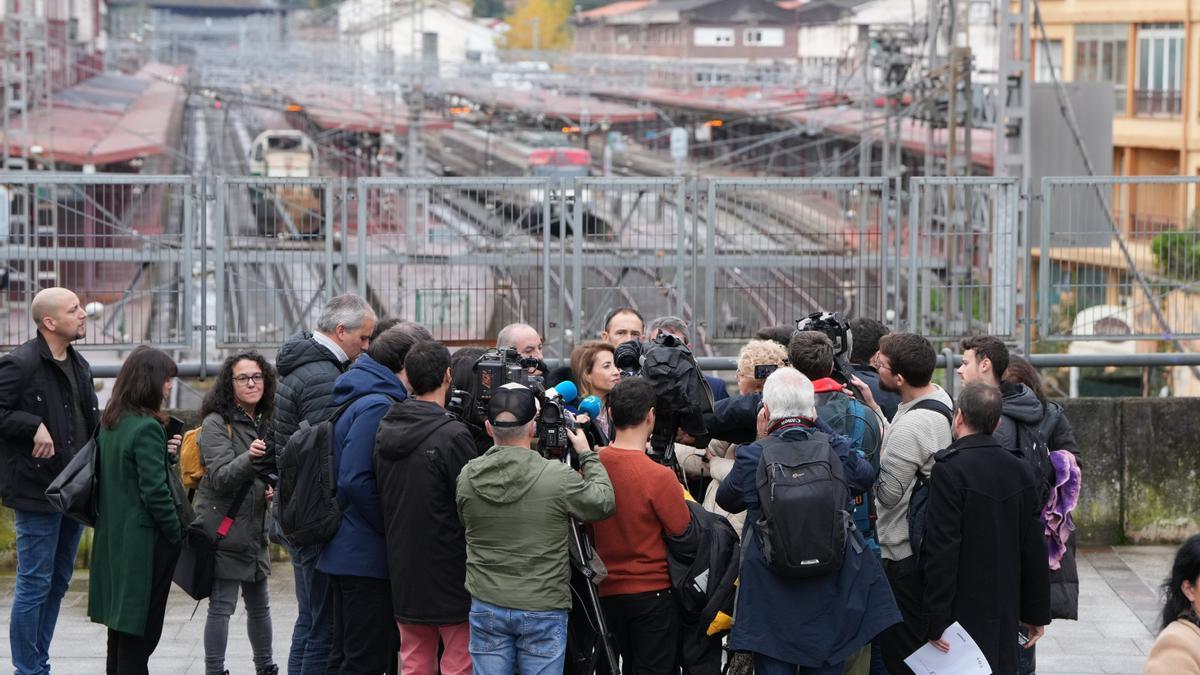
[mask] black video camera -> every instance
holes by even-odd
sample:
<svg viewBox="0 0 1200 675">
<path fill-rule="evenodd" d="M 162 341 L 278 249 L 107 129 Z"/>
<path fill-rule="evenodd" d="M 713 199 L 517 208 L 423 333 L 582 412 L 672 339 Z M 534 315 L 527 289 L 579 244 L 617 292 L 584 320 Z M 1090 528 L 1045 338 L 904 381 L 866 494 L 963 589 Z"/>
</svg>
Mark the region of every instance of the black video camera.
<svg viewBox="0 0 1200 675">
<path fill-rule="evenodd" d="M 544 389 L 536 389 L 535 393 L 539 401 L 540 407 L 537 419 L 538 447 L 544 456 L 570 463 L 571 442 L 568 432 L 576 429 L 576 424 L 572 416 L 566 411 L 562 398 L 548 395 Z"/>
<path fill-rule="evenodd" d="M 713 411 L 713 395 L 690 350 L 684 342 L 670 334 L 663 333 L 653 342 L 630 341 L 618 345 L 615 350 L 614 360 L 623 377 L 642 376 L 654 387 L 656 395 L 655 411 L 656 421 L 651 435 L 649 456 L 662 465 L 675 466 L 674 441 L 677 431 L 681 428 L 691 436 L 700 437 L 708 433 L 702 416 Z"/>
<path fill-rule="evenodd" d="M 472 368 L 473 375 L 469 390 L 454 389 L 450 393 L 447 410 L 464 422 L 482 428 L 494 390 L 509 383 L 521 384 L 533 391 L 539 402 L 538 425 L 538 441 L 542 454 L 567 461 L 570 438 L 567 432 L 575 429 L 574 419 L 565 410 L 563 398 L 554 390 L 546 391 L 542 377 L 529 373 L 530 368 L 546 372 L 546 364 L 538 359 L 520 357 L 515 348 L 497 349 L 487 351 L 477 359 Z"/>
<path fill-rule="evenodd" d="M 811 331 L 821 332 L 830 338 L 834 346 L 834 357 L 833 378 L 846 386 L 850 386 L 851 380 L 855 375 L 848 359 L 853 347 L 853 340 L 852 331 L 848 322 L 839 312 L 814 312 L 806 317 L 795 321 L 796 332 Z"/>
<path fill-rule="evenodd" d="M 451 394 L 451 399 L 448 410 L 465 421 L 482 427 L 483 421 L 487 419 L 488 407 L 494 390 L 513 381 L 537 392 L 542 390 L 542 378 L 529 372 L 532 367 L 545 372 L 546 366 L 541 360 L 530 358 L 522 358 L 514 348 L 501 349 L 495 348 L 487 351 L 477 359 L 472 368 L 473 376 L 469 390 L 454 390 Z"/>
</svg>

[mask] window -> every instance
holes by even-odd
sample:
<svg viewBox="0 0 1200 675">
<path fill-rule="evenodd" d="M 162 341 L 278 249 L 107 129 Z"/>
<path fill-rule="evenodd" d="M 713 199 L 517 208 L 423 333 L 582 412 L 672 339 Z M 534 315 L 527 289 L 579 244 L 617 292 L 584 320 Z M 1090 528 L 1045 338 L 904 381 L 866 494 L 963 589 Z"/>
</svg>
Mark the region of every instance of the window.
<svg viewBox="0 0 1200 675">
<path fill-rule="evenodd" d="M 1127 39 L 1129 29 L 1125 24 L 1084 24 L 1075 27 L 1075 81 L 1112 82 L 1114 89 L 1114 109 L 1117 115 L 1124 114 L 1126 99 Z M 1044 51 L 1039 51 L 1039 56 L 1043 55 Z"/>
<path fill-rule="evenodd" d="M 747 46 L 772 47 L 782 47 L 784 44 L 784 33 L 782 28 L 746 28 L 743 34 L 743 43 Z"/>
<path fill-rule="evenodd" d="M 1135 101 L 1137 114 L 1155 116 L 1179 116 L 1182 111 L 1182 91 L 1184 56 L 1184 30 L 1182 24 L 1147 24 L 1138 27 L 1138 74 Z"/>
<path fill-rule="evenodd" d="M 1035 43 L 1034 59 L 1035 63 L 1035 82 L 1044 83 L 1052 83 L 1056 77 L 1061 80 L 1062 74 L 1062 40 L 1052 40 L 1044 43 L 1040 42 Z"/>
<path fill-rule="evenodd" d="M 694 28 L 694 45 L 700 47 L 730 47 L 734 45 L 734 29 L 730 28 Z"/>
</svg>

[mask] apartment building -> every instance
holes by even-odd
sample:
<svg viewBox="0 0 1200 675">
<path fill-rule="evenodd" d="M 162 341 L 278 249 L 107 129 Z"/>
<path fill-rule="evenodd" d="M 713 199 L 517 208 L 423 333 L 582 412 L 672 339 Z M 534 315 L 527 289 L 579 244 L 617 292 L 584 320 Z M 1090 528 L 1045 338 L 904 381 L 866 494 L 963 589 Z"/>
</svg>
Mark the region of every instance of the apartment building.
<svg viewBox="0 0 1200 675">
<path fill-rule="evenodd" d="M 1190 0 L 1040 0 L 1048 38 L 1047 45 L 1034 44 L 1035 80 L 1048 81 L 1052 62 L 1066 81 L 1099 81 L 1113 84 L 1116 110 L 1113 125 L 1114 171 L 1123 175 L 1200 175 L 1200 2 Z"/>
</svg>

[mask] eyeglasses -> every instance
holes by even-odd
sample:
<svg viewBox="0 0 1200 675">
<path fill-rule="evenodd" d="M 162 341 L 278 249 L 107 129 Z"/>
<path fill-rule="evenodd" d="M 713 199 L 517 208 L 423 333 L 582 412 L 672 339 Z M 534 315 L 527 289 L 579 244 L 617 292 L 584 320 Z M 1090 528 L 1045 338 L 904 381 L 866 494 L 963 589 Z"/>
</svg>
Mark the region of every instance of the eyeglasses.
<svg viewBox="0 0 1200 675">
<path fill-rule="evenodd" d="M 247 375 L 239 375 L 232 378 L 234 382 L 240 385 L 245 386 L 251 382 L 257 385 L 262 383 L 265 377 L 261 374 Z"/>
</svg>

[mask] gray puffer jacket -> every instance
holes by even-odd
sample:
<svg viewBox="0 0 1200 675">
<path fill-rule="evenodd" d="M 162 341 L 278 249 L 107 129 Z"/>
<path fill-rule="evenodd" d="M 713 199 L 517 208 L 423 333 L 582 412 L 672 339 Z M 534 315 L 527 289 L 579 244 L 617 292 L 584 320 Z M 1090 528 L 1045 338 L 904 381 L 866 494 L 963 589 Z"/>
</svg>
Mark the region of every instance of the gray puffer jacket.
<svg viewBox="0 0 1200 675">
<path fill-rule="evenodd" d="M 262 580 L 269 574 L 270 567 L 267 532 L 267 518 L 266 483 L 257 477 L 248 452 L 250 444 L 259 437 L 258 429 L 248 415 L 240 411 L 229 424 L 219 413 L 211 413 L 203 420 L 200 438 L 200 450 L 206 473 L 199 485 L 195 505 L 196 514 L 206 533 L 213 537 L 241 488 L 248 480 L 253 482 L 235 517 L 235 521 L 225 538 L 218 543 L 215 577 L 250 582 Z"/>
<path fill-rule="evenodd" d="M 326 420 L 337 408 L 333 401 L 334 382 L 346 369 L 330 351 L 316 342 L 311 333 L 303 332 L 290 337 L 279 350 L 276 365 L 279 379 L 275 396 L 274 427 L 273 442 L 276 455 L 284 449 L 288 440 L 299 427 L 300 421 L 305 420 L 314 425 Z"/>
</svg>

